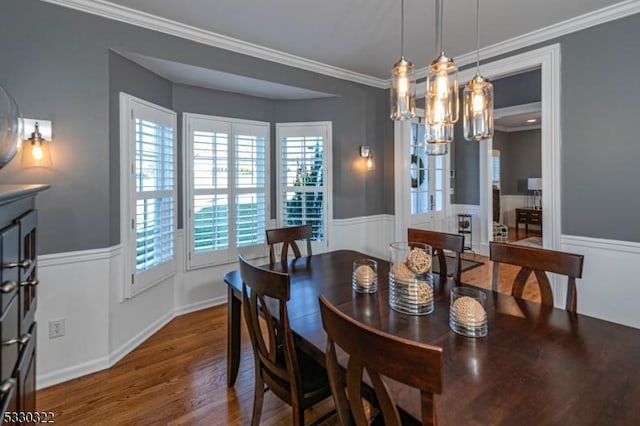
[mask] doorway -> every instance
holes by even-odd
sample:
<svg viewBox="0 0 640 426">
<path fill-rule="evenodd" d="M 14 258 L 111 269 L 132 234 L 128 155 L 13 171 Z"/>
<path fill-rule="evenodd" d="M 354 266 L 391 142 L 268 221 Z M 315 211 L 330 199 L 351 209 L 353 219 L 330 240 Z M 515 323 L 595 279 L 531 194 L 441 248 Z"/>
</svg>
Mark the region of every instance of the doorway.
<svg viewBox="0 0 640 426">
<path fill-rule="evenodd" d="M 543 248 L 559 249 L 561 216 L 560 207 L 560 46 L 555 44 L 482 65 L 483 75 L 492 80 L 539 68 L 541 72 L 541 119 L 544 124 L 541 129 L 541 151 L 542 179 L 541 202 L 545 209 L 545 218 L 542 223 Z M 493 210 L 492 159 L 493 141 L 490 139 L 479 143 L 480 218 L 479 243 L 478 251 L 484 255 L 488 255 L 489 243 L 493 237 Z M 460 81 L 467 81 L 473 77 L 474 68 L 460 72 Z"/>
</svg>

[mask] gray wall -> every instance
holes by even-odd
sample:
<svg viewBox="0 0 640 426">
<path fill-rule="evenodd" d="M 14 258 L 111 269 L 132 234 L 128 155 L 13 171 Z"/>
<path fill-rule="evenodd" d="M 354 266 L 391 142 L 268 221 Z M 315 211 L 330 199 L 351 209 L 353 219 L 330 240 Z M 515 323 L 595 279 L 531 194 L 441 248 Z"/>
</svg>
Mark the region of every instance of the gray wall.
<svg viewBox="0 0 640 426">
<path fill-rule="evenodd" d="M 496 132 L 493 139 L 493 148 L 501 150 L 501 195 L 526 195 L 529 193 L 527 188 L 528 184 L 527 180 L 531 177 L 536 178 L 541 176 L 541 137 L 540 130 L 523 131 L 506 133 L 502 132 Z"/>
<path fill-rule="evenodd" d="M 640 242 L 640 228 L 636 216 L 640 209 L 640 142 L 638 134 L 640 87 L 634 80 L 640 65 L 640 14 L 583 31 L 563 38 L 562 53 L 562 230 L 564 234 Z"/>
<path fill-rule="evenodd" d="M 120 199 L 116 183 L 119 179 L 119 154 L 111 134 L 111 83 L 124 86 L 128 77 L 120 72 L 130 72 L 134 80 L 145 73 L 110 55 L 110 50 L 135 53 L 332 94 L 340 97 L 340 120 L 334 124 L 334 218 L 344 218 L 393 212 L 393 204 L 384 203 L 387 195 L 376 190 L 394 178 L 387 164 L 365 175 L 346 164 L 365 140 L 375 148 L 374 152 L 381 160 L 393 147 L 386 116 L 388 105 L 386 91 L 246 56 L 35 0 L 6 0 L 0 15 L 0 82 L 14 97 L 26 116 L 53 119 L 55 138 L 52 146 L 54 166 L 51 170 L 22 170 L 16 160 L 0 170 L 0 183 L 50 182 L 52 188 L 38 199 L 41 218 L 39 251 L 44 254 L 107 247 L 119 242 L 118 216 Z M 366 196 L 353 203 L 350 197 L 364 192 Z"/>
<path fill-rule="evenodd" d="M 640 144 L 638 140 L 636 123 L 638 115 L 637 101 L 640 97 L 640 85 L 627 83 L 634 71 L 640 68 L 640 13 L 625 18 L 603 24 L 487 60 L 487 62 L 555 43 L 561 43 L 561 209 L 563 234 L 628 241 L 640 242 L 640 226 L 636 225 L 632 213 L 640 210 Z M 458 166 L 458 149 L 454 163 Z"/>
<path fill-rule="evenodd" d="M 5 0 L 0 18 L 0 83 L 14 96 L 25 116 L 53 119 L 55 139 L 52 145 L 54 168 L 50 170 L 24 170 L 15 160 L 0 171 L 0 183 L 50 183 L 53 187 L 37 199 L 41 212 L 40 253 L 50 253 L 106 247 L 118 240 L 110 212 L 117 211 L 119 197 L 113 186 L 113 179 L 119 172 L 110 138 L 109 50 L 126 51 L 333 94 L 340 97 L 340 121 L 334 124 L 334 217 L 340 218 L 393 212 L 392 124 L 388 118 L 388 99 L 385 91 L 195 43 L 190 41 L 90 15 L 35 0 Z M 640 15 L 634 15 L 497 57 L 489 61 L 556 42 L 561 42 L 562 56 L 561 123 L 562 133 L 562 233 L 640 242 L 640 226 L 635 226 L 630 212 L 640 211 L 640 144 L 637 137 L 637 101 L 640 97 L 640 85 L 624 84 L 640 65 Z M 453 151 L 453 166 L 457 173 L 455 203 L 478 204 L 477 177 L 470 177 L 477 166 L 477 146 L 457 139 Z M 377 161 L 376 171 L 365 175 L 357 173 L 349 163 L 365 140 L 373 146 Z M 351 199 L 364 192 L 363 207 Z M 461 177 L 467 171 L 469 185 L 462 186 Z"/>
<path fill-rule="evenodd" d="M 109 153 L 110 163 L 119 163 L 119 139 L 120 135 L 119 118 L 119 93 L 123 92 L 167 108 L 172 108 L 172 83 L 123 57 L 109 50 L 108 54 L 109 84 Z M 110 246 L 119 243 L 120 237 L 120 203 L 110 203 L 109 226 Z M 109 186 L 110 200 L 120 200 L 119 173 L 109 173 Z M 55 163 L 53 167 L 59 167 Z"/>
</svg>

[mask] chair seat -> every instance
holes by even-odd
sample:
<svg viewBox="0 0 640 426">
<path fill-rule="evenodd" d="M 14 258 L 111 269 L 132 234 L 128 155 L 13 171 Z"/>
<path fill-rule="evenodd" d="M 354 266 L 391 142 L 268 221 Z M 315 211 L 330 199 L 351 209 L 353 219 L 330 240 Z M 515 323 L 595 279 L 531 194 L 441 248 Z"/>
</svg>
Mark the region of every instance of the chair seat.
<svg viewBox="0 0 640 426">
<path fill-rule="evenodd" d="M 306 402 L 305 406 L 310 406 L 330 396 L 331 394 L 327 373 L 324 367 L 319 364 L 303 351 L 296 347 L 296 355 L 302 380 L 303 392 L 303 398 Z M 289 388 L 289 384 L 271 373 L 270 375 L 268 370 L 264 370 L 271 378 L 285 388 Z M 279 349 L 278 356 L 279 362 L 283 362 L 284 352 Z"/>
</svg>

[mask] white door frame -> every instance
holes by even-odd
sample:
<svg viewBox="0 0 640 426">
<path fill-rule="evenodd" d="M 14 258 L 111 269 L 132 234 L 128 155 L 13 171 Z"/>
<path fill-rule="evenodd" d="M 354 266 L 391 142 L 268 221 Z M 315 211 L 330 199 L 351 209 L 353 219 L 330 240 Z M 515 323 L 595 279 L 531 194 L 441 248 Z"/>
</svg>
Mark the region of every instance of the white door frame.
<svg viewBox="0 0 640 426">
<path fill-rule="evenodd" d="M 542 193 L 544 210 L 543 231 L 543 243 L 545 248 L 560 249 L 561 225 L 561 204 L 560 160 L 561 150 L 560 107 L 560 44 L 554 44 L 482 65 L 482 72 L 485 77 L 494 79 L 537 68 L 541 68 L 541 124 L 542 178 L 543 188 Z M 490 152 L 492 148 L 492 140 L 480 142 L 480 201 L 481 223 L 479 252 L 488 255 L 488 247 L 492 234 L 492 200 Z M 460 72 L 459 81 L 466 82 L 474 76 L 475 68 Z"/>
<path fill-rule="evenodd" d="M 394 229 L 395 241 L 406 241 L 407 237 L 407 229 L 411 226 L 419 227 L 417 224 L 412 226 L 412 217 L 410 207 L 411 202 L 410 197 L 410 191 L 407 191 L 411 184 L 410 173 L 406 173 L 410 168 L 410 154 L 411 150 L 410 143 L 407 143 L 411 135 L 411 126 L 412 120 L 405 120 L 394 122 L 394 157 L 395 161 L 394 174 L 394 179 L 395 225 Z M 450 167 L 450 156 L 447 154 L 444 165 L 445 173 L 443 185 L 443 214 L 445 219 L 451 213 L 450 200 L 450 180 L 449 175 Z M 431 229 L 445 232 L 449 232 L 448 229 L 442 229 L 442 220 L 432 217 L 421 222 L 421 226 Z M 420 116 L 424 117 L 424 110 L 418 108 L 416 116 Z"/>
</svg>

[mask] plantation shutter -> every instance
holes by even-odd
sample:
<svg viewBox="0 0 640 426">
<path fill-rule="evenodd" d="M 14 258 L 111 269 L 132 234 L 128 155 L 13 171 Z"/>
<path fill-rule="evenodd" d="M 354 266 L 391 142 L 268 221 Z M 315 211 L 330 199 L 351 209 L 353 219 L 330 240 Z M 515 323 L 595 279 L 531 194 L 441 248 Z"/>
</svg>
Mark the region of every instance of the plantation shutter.
<svg viewBox="0 0 640 426">
<path fill-rule="evenodd" d="M 327 144 L 328 130 L 326 126 L 312 125 L 303 125 L 297 126 L 293 123 L 289 125 L 278 125 L 279 185 L 279 222 L 282 227 L 311 224 L 313 232 L 312 240 L 318 242 L 326 241 L 327 223 Z"/>
<path fill-rule="evenodd" d="M 129 297 L 162 280 L 175 272 L 176 186 L 176 176 L 175 113 L 144 101 L 122 94 L 122 105 L 131 113 L 126 115 L 128 119 L 123 125 L 127 128 L 124 150 L 129 151 L 130 167 L 130 176 L 128 180 L 131 232 L 127 233 L 132 254 L 127 261 L 131 275 L 130 287 L 124 293 Z M 124 162 L 123 167 L 129 166 Z"/>
<path fill-rule="evenodd" d="M 268 195 L 267 179 L 268 173 L 268 146 L 269 124 L 193 114 L 184 114 L 186 136 L 188 183 L 189 256 L 188 267 L 199 267 L 236 260 L 239 248 L 243 248 L 243 255 L 260 255 L 264 250 Z"/>
</svg>

